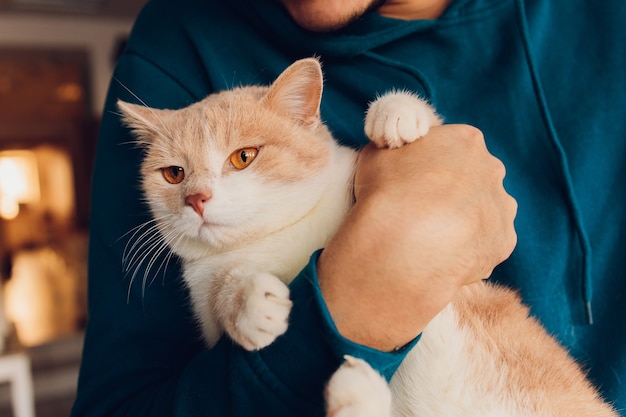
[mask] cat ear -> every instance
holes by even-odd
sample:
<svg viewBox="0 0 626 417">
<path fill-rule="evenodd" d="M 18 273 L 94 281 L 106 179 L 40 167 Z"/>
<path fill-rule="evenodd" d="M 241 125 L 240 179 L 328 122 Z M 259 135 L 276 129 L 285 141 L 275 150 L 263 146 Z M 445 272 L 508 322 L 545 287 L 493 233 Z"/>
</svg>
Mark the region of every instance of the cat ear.
<svg viewBox="0 0 626 417">
<path fill-rule="evenodd" d="M 144 144 L 149 143 L 151 138 L 160 133 L 162 125 L 160 115 L 163 110 L 154 109 L 143 105 L 134 104 L 118 100 L 117 105 L 121 113 L 122 122 L 133 131 L 138 138 L 138 144 Z"/>
<path fill-rule="evenodd" d="M 263 100 L 271 109 L 287 116 L 306 126 L 314 127 L 321 121 L 319 112 L 323 86 L 323 77 L 320 62 L 314 58 L 306 58 L 295 62 L 286 69 L 273 83 Z"/>
</svg>

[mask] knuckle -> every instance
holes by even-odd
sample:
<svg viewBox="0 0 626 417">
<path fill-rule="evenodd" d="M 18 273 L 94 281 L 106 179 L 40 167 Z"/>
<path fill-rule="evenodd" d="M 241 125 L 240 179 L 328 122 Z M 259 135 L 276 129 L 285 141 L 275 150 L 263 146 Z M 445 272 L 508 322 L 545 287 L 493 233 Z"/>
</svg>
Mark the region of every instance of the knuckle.
<svg viewBox="0 0 626 417">
<path fill-rule="evenodd" d="M 485 144 L 484 136 L 481 130 L 473 126 L 469 125 L 458 125 L 458 127 L 461 131 L 460 132 L 462 136 L 466 137 L 470 140 L 477 143 L 481 144 Z"/>
<path fill-rule="evenodd" d="M 506 260 L 510 256 L 514 250 L 517 244 L 518 237 L 514 227 L 510 225 L 504 234 L 504 239 L 502 247 L 502 261 Z"/>
<path fill-rule="evenodd" d="M 494 174 L 495 174 L 497 179 L 500 181 L 504 180 L 504 179 L 506 175 L 506 167 L 502 161 L 494 156 L 492 156 L 492 162 Z"/>
<path fill-rule="evenodd" d="M 471 149 L 476 150 L 484 150 L 486 147 L 484 136 L 481 130 L 471 125 L 463 124 L 450 124 L 443 127 L 448 130 L 451 138 L 455 138 L 454 143 L 458 146 L 462 146 L 469 150 Z M 459 139 L 461 139 L 461 144 L 459 144 Z"/>
<path fill-rule="evenodd" d="M 507 258 L 514 249 L 517 243 L 517 234 L 514 228 L 509 228 L 511 229 L 506 235 L 506 239 L 504 247 L 504 251 L 506 254 Z"/>
<path fill-rule="evenodd" d="M 514 197 L 509 194 L 507 194 L 508 206 L 513 218 L 517 215 L 518 207 L 519 207 L 517 201 Z"/>
</svg>

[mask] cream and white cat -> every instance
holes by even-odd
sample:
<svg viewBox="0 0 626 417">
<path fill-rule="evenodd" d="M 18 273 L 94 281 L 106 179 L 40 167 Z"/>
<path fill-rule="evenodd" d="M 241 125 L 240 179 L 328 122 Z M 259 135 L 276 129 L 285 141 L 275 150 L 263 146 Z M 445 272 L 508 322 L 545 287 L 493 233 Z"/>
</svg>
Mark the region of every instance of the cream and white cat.
<svg viewBox="0 0 626 417">
<path fill-rule="evenodd" d="M 154 228 L 146 226 L 147 233 L 139 235 L 133 249 L 140 252 L 146 243 L 148 255 L 157 253 L 166 245 L 182 259 L 184 279 L 189 289 L 193 307 L 207 344 L 212 347 L 224 333 L 248 350 L 264 348 L 286 330 L 291 306 L 287 284 L 307 262 L 311 253 L 326 244 L 352 204 L 352 183 L 356 152 L 336 144 L 328 129 L 321 123 L 319 109 L 323 85 L 321 67 L 316 59 L 304 59 L 289 66 L 270 87 L 243 87 L 214 94 L 197 103 L 181 110 L 159 110 L 119 101 L 123 118 L 147 152 L 141 168 L 143 190 L 161 238 L 155 245 Z M 461 417 L 617 416 L 610 406 L 602 401 L 581 370 L 562 347 L 532 318 L 513 291 L 481 282 L 462 289 L 456 298 L 432 321 L 388 384 L 361 359 L 348 358 L 331 379 L 326 390 L 329 416 L 434 416 Z M 366 117 L 365 132 L 378 146 L 399 147 L 426 134 L 431 126 L 441 123 L 431 106 L 408 92 L 391 92 L 372 103 Z"/>
</svg>

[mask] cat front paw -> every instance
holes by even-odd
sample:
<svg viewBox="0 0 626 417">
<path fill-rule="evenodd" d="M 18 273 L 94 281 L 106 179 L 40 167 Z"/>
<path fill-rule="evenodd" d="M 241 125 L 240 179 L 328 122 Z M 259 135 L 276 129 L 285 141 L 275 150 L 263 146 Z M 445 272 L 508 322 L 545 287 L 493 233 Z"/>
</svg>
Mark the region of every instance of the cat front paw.
<svg viewBox="0 0 626 417">
<path fill-rule="evenodd" d="M 397 148 L 414 141 L 427 134 L 431 127 L 443 123 L 432 106 L 416 95 L 406 91 L 392 91 L 380 97 L 371 103 L 366 114 L 365 125 L 365 132 L 369 139 L 379 147 Z"/>
<path fill-rule="evenodd" d="M 289 295 L 289 290 L 286 285 L 275 276 L 268 273 L 255 273 L 248 277 L 244 282 L 241 294 L 243 301 L 233 327 L 225 329 L 233 340 L 248 350 L 256 350 L 266 347 L 286 331 L 288 324 L 288 319 L 292 305 Z"/>
<path fill-rule="evenodd" d="M 327 417 L 390 417 L 392 413 L 392 407 L 391 392 L 385 379 L 365 361 L 346 355 L 345 361 L 333 375 L 326 388 Z"/>
</svg>

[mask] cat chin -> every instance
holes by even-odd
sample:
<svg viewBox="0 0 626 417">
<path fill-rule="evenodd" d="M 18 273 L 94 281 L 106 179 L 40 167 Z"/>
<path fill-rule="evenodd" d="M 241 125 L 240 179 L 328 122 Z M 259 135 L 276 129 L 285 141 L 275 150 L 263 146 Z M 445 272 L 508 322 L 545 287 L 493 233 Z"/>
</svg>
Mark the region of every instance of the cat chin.
<svg viewBox="0 0 626 417">
<path fill-rule="evenodd" d="M 216 251 L 222 251 L 226 248 L 231 247 L 238 239 L 235 237 L 229 236 L 228 230 L 230 229 L 228 226 L 209 223 L 204 223 L 198 228 L 197 241 L 200 246 L 208 247 Z"/>
<path fill-rule="evenodd" d="M 205 223 L 197 228 L 195 232 L 186 231 L 180 234 L 184 237 L 171 244 L 172 251 L 185 260 L 197 260 L 228 251 L 234 250 L 246 244 L 249 240 L 251 236 L 242 236 L 238 234 L 229 233 L 229 227 L 224 225 L 209 224 Z"/>
<path fill-rule="evenodd" d="M 215 240 L 203 239 L 196 237 L 184 236 L 186 237 L 180 239 L 175 243 L 171 243 L 171 248 L 174 253 L 184 260 L 196 260 L 208 257 L 216 254 L 222 251 L 223 244 Z"/>
</svg>

